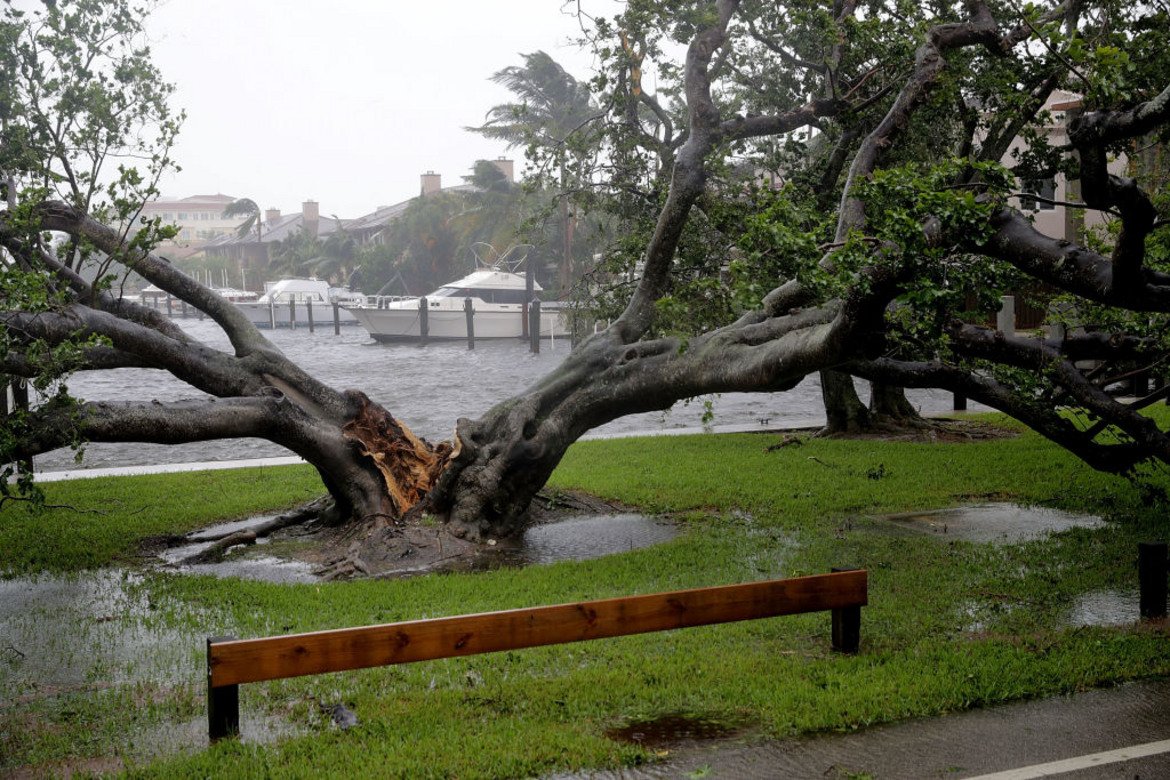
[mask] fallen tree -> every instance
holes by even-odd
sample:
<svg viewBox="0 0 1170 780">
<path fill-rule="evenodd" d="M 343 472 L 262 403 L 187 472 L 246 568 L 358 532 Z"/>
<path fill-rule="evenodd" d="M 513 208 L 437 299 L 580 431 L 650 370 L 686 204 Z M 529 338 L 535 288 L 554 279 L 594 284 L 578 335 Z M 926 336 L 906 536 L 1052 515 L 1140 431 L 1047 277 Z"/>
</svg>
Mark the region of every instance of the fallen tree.
<svg viewBox="0 0 1170 780">
<path fill-rule="evenodd" d="M 80 441 L 172 442 L 258 436 L 290 449 L 316 468 L 332 500 L 318 516 L 352 527 L 357 546 L 393 544 L 396 534 L 424 513 L 439 518 L 451 535 L 473 541 L 510 535 L 569 446 L 590 429 L 627 414 L 666 409 L 680 399 L 731 391 L 786 391 L 810 373 L 833 369 L 893 385 L 946 387 L 1013 415 L 1101 469 L 1127 473 L 1148 460 L 1170 462 L 1170 437 L 1139 411 L 1105 391 L 1121 374 L 1161 370 L 1166 352 L 1160 328 L 1170 310 L 1170 273 L 1162 269 L 1167 223 L 1135 180 L 1108 173 L 1108 152 L 1170 125 L 1170 87 L 1126 109 L 1087 110 L 1069 128 L 1069 148 L 1089 208 L 1115 213 L 1119 229 L 1109 242 L 1075 243 L 1041 234 L 1011 203 L 1014 179 L 999 166 L 998 147 L 943 161 L 915 164 L 908 135 L 937 109 L 936 90 L 958 91 L 982 70 L 1033 77 L 1042 64 L 1058 75 L 1076 67 L 1061 53 L 1037 55 L 1028 46 L 1045 29 L 1067 30 L 1070 41 L 1085 23 L 1087 3 L 1059 3 L 1015 24 L 1001 25 L 988 3 L 970 2 L 954 19 L 938 18 L 922 33 L 910 60 L 843 65 L 843 56 L 813 70 L 832 87 L 805 101 L 775 101 L 774 111 L 729 113 L 729 100 L 714 87 L 718 74 L 744 68 L 768 48 L 766 25 L 783 28 L 788 20 L 743 9 L 733 0 L 697 4 L 696 13 L 672 29 L 690 32 L 678 107 L 686 124 L 674 149 L 669 181 L 639 267 L 640 276 L 622 313 L 607 328 L 579 343 L 556 370 L 477 419 L 459 419 L 452 441 L 431 444 L 358 390 L 338 390 L 322 384 L 289 360 L 230 303 L 178 271 L 132 232 L 111 229 L 78 204 L 48 197 L 29 200 L 0 213 L 9 279 L 33 279 L 49 292 L 35 305 L 0 312 L 6 346 L 1 370 L 11 376 L 34 376 L 66 363 L 69 371 L 132 366 L 168 372 L 209 396 L 206 400 L 80 403 L 61 393 L 5 421 L 4 460 L 18 460 Z M 673 336 L 660 329 L 660 304 L 678 282 L 678 250 L 692 221 L 707 219 L 714 201 L 738 197 L 724 188 L 711 186 L 708 171 L 733 149 L 800 131 L 855 122 L 860 112 L 877 111 L 833 185 L 841 193 L 830 238 L 804 263 L 789 263 L 791 277 L 775 276 L 770 290 L 728 322 L 693 336 Z M 999 283 L 1014 277 L 1035 280 L 1077 302 L 1062 309 L 1071 326 L 1063 335 L 1011 335 L 955 318 L 955 302 L 973 291 L 996 299 Z M 222 352 L 195 340 L 161 314 L 120 296 L 102 277 L 83 276 L 74 260 L 84 255 L 122 266 L 213 319 L 232 343 Z M 791 212 L 784 190 L 745 203 L 758 210 L 749 246 L 800 240 L 809 258 L 808 235 L 785 216 Z M 856 3 L 837 3 L 832 12 L 817 23 L 836 33 L 825 45 L 833 50 L 856 28 Z M 1047 75 L 1034 93 L 1043 101 L 1059 80 Z M 68 238 L 55 247 L 45 233 Z M 10 283 L 5 299 L 19 299 Z"/>
</svg>

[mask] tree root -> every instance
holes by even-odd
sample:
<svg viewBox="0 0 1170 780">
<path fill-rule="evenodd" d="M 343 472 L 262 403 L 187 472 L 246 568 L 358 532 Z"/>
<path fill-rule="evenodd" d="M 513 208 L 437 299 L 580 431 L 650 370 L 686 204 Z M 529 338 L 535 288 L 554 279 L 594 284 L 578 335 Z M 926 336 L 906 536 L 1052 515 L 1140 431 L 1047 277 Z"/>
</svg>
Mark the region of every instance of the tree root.
<svg viewBox="0 0 1170 780">
<path fill-rule="evenodd" d="M 788 446 L 801 446 L 805 443 L 803 437 L 789 434 L 782 437 L 780 441 L 767 446 L 764 451 L 767 453 L 773 452 Z"/>
<path fill-rule="evenodd" d="M 350 534 L 333 538 L 344 543 L 342 550 L 313 571 L 313 575 L 329 580 L 344 580 L 362 577 L 377 578 L 394 578 L 441 570 L 458 562 L 474 560 L 481 549 L 479 544 L 453 536 L 443 524 L 411 524 L 406 526 L 384 527 L 367 527 L 366 532 L 357 536 Z"/>
<path fill-rule="evenodd" d="M 265 538 L 282 529 L 326 519 L 335 511 L 335 503 L 330 497 L 322 497 L 292 511 L 278 516 L 251 528 L 209 537 L 204 537 L 201 541 L 212 541 L 210 545 L 202 550 L 179 561 L 179 565 L 190 565 L 221 562 L 228 550 L 233 547 L 255 544 L 260 538 Z M 176 537 L 180 542 L 191 542 L 190 537 Z"/>
</svg>

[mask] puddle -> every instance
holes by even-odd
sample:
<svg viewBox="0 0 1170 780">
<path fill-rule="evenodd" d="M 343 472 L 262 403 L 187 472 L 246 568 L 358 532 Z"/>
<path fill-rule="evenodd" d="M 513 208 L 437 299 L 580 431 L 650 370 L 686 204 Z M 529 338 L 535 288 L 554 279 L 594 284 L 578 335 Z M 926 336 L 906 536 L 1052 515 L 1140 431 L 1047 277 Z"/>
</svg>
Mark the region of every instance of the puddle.
<svg viewBox="0 0 1170 780">
<path fill-rule="evenodd" d="M 1123 590 L 1105 589 L 1081 594 L 1072 601 L 1062 623 L 1072 627 L 1087 626 L 1103 627 L 1135 625 L 1140 619 L 1140 593 L 1135 589 Z M 970 602 L 961 608 L 961 614 L 966 620 L 964 631 L 978 633 L 988 630 L 994 622 L 1009 616 L 1017 610 L 1025 608 L 1024 604 L 1017 602 L 993 601 L 989 602 Z"/>
<path fill-rule="evenodd" d="M 654 749 L 678 746 L 683 743 L 729 738 L 739 734 L 742 730 L 714 720 L 674 714 L 663 716 L 654 720 L 634 723 L 618 728 L 607 730 L 604 735 L 609 739 L 636 744 L 648 748 Z"/>
<path fill-rule="evenodd" d="M 194 542 L 208 542 L 224 535 L 253 528 L 274 519 L 278 516 L 269 514 L 254 516 L 240 520 L 226 522 L 213 525 L 191 532 L 185 537 Z"/>
<path fill-rule="evenodd" d="M 120 696 L 130 687 L 132 699 L 148 712 L 167 701 L 183 703 L 191 696 L 201 697 L 205 682 L 205 637 L 225 633 L 222 623 L 185 602 L 173 602 L 152 592 L 150 580 L 128 570 L 108 570 L 71 575 L 0 579 L 0 735 L 26 732 L 27 741 L 7 741 L 17 752 L 0 756 L 0 776 L 11 770 L 16 776 L 120 770 L 123 762 L 135 763 L 169 755 L 207 748 L 207 715 L 171 719 L 163 713 L 128 716 L 124 727 L 113 739 L 110 761 L 95 770 L 91 759 L 67 760 L 63 763 L 21 765 L 21 761 L 39 761 L 37 752 L 20 752 L 42 739 L 52 740 L 59 720 L 107 693 Z M 266 744 L 305 731 L 307 726 L 276 715 L 246 710 L 242 714 L 242 741 Z M 62 745 L 65 755 L 78 746 Z M 43 705 L 48 715 L 36 714 Z M 0 755 L 6 742 L 0 739 Z"/>
<path fill-rule="evenodd" d="M 566 561 L 579 561 L 624 552 L 670 541 L 680 534 L 680 528 L 675 524 L 636 513 L 580 515 L 531 527 L 516 539 L 501 540 L 497 546 L 483 548 L 471 559 L 458 559 L 446 565 L 404 566 L 397 568 L 383 576 L 411 576 L 442 571 L 479 571 Z M 264 548 L 270 539 L 262 538 L 253 545 L 242 545 L 231 549 L 224 560 L 216 563 L 184 564 L 180 562 L 201 552 L 211 545 L 217 537 L 254 527 L 269 520 L 271 516 L 261 516 L 208 527 L 187 536 L 191 543 L 165 550 L 159 555 L 167 570 L 187 574 L 204 574 L 222 577 L 235 577 L 281 583 L 313 583 L 321 580 L 314 573 L 316 565 L 264 554 Z"/>
<path fill-rule="evenodd" d="M 321 581 L 320 577 L 314 575 L 315 566 L 302 562 L 261 555 L 232 558 L 218 563 L 200 564 L 175 567 L 176 572 L 190 574 L 204 574 L 223 578 L 230 577 L 276 583 L 313 583 Z"/>
<path fill-rule="evenodd" d="M 1101 590 L 1083 594 L 1074 601 L 1069 612 L 1068 623 L 1075 626 L 1105 626 L 1132 625 L 1140 620 L 1140 593 L 1136 590 Z"/>
<path fill-rule="evenodd" d="M 580 561 L 633 550 L 667 542 L 677 537 L 681 531 L 677 525 L 634 513 L 579 516 L 553 523 L 538 525 L 527 529 L 519 539 L 501 542 L 496 551 L 483 554 L 481 564 L 475 568 L 494 568 L 504 566 L 522 566 L 571 560 Z"/>
<path fill-rule="evenodd" d="M 15 697 L 33 691 L 71 689 L 89 686 L 97 688 L 143 680 L 172 684 L 191 680 L 197 652 L 203 641 L 203 636 L 172 628 L 139 576 L 119 569 L 62 577 L 45 576 L 0 580 L 0 689 Z"/>
<path fill-rule="evenodd" d="M 230 577 L 278 583 L 313 583 L 321 580 L 313 574 L 315 567 L 305 562 L 280 558 L 263 553 L 263 547 L 270 542 L 270 538 L 260 538 L 255 544 L 236 548 L 223 560 L 215 563 L 181 564 L 184 560 L 203 551 L 224 535 L 252 528 L 272 520 L 275 515 L 262 515 L 214 525 L 187 534 L 188 544 L 163 550 L 159 555 L 169 570 L 185 574 L 209 575 L 223 578 Z"/>
<path fill-rule="evenodd" d="M 208 743 L 208 723 L 206 713 L 193 718 L 177 722 L 165 722 L 125 734 L 125 750 L 133 756 L 152 758 L 178 754 L 205 748 Z M 246 710 L 241 713 L 239 741 L 246 744 L 270 744 L 278 740 L 308 733 L 309 729 L 303 724 L 256 712 Z"/>
<path fill-rule="evenodd" d="M 879 518 L 900 528 L 950 539 L 975 542 L 1007 544 L 1043 538 L 1047 535 L 1075 528 L 1098 528 L 1104 526 L 1104 520 L 1095 516 L 1078 514 L 1042 507 L 1026 507 L 1008 503 L 990 503 L 936 511 L 891 515 Z"/>
</svg>

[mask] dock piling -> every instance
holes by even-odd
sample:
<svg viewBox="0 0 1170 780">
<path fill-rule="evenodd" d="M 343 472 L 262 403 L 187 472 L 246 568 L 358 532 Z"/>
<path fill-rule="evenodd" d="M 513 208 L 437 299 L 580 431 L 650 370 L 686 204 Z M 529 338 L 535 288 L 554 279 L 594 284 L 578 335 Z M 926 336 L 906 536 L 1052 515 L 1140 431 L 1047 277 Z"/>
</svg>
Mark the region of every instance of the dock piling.
<svg viewBox="0 0 1170 780">
<path fill-rule="evenodd" d="M 474 313 L 474 307 L 471 297 L 464 298 L 464 308 L 466 323 L 468 350 L 474 350 L 475 346 Z"/>
<path fill-rule="evenodd" d="M 528 326 L 530 341 L 530 351 L 534 354 L 540 353 L 540 323 L 541 303 L 539 299 L 533 299 L 529 307 Z"/>
</svg>

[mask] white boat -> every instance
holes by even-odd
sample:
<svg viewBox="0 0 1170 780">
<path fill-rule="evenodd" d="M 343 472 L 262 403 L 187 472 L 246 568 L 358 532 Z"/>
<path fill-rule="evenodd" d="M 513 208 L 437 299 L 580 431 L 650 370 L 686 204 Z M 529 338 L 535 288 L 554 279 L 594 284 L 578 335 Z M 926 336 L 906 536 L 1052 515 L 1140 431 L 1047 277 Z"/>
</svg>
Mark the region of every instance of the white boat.
<svg viewBox="0 0 1170 780">
<path fill-rule="evenodd" d="M 464 277 L 445 285 L 423 297 L 426 302 L 427 339 L 466 339 L 468 335 L 466 301 L 470 300 L 473 313 L 474 339 L 520 338 L 525 334 L 526 298 L 526 277 L 498 265 L 487 265 L 480 260 L 481 267 Z M 421 337 L 420 297 L 375 297 L 377 298 L 347 309 L 377 341 L 418 341 Z M 540 331 L 542 337 L 567 337 L 569 333 L 565 309 L 557 302 L 541 302 Z M 534 292 L 543 289 L 538 285 L 534 285 Z"/>
<path fill-rule="evenodd" d="M 338 310 L 338 322 L 343 325 L 357 324 L 357 320 L 344 305 L 359 303 L 365 298 L 344 288 L 331 287 L 327 281 L 313 278 L 289 278 L 265 283 L 265 292 L 255 301 L 236 302 L 238 306 L 257 327 L 307 327 L 311 305 L 314 323 L 324 325 L 334 322 L 333 303 L 344 304 Z"/>
<path fill-rule="evenodd" d="M 211 287 L 212 291 L 218 295 L 233 303 L 252 302 L 258 300 L 259 294 L 255 292 L 226 287 Z"/>
</svg>

